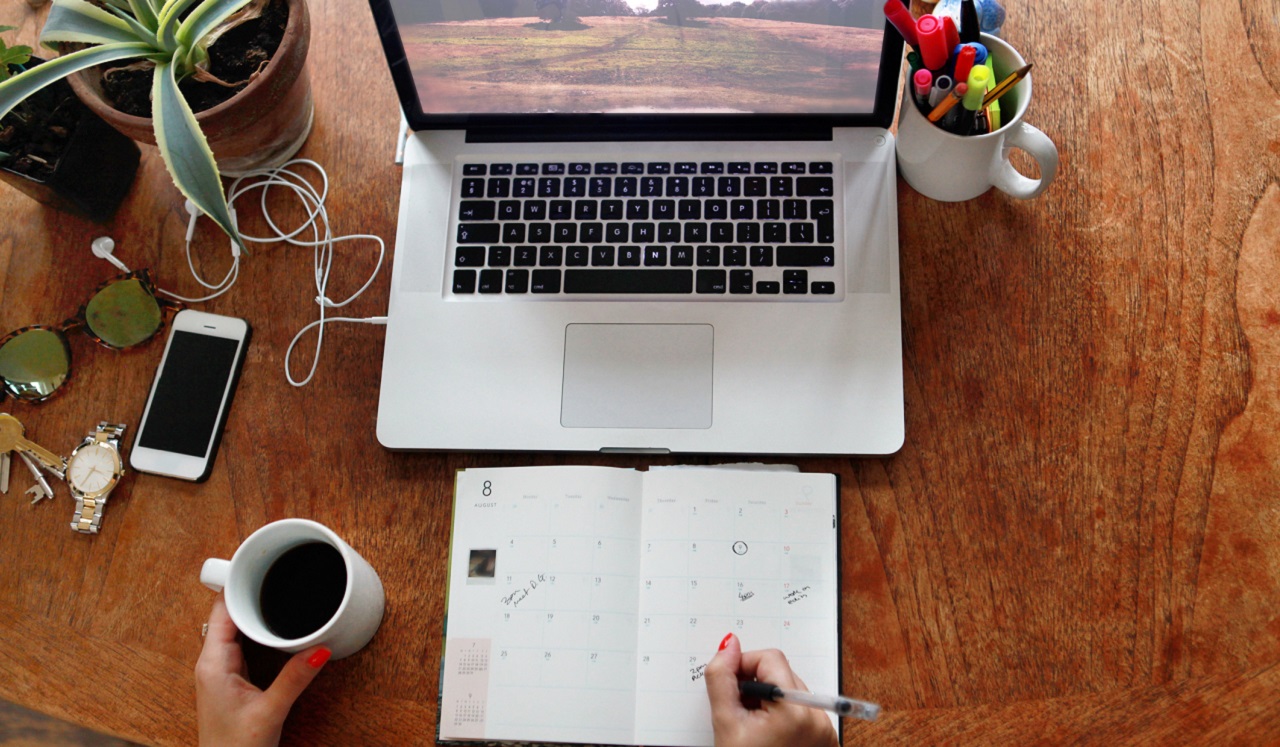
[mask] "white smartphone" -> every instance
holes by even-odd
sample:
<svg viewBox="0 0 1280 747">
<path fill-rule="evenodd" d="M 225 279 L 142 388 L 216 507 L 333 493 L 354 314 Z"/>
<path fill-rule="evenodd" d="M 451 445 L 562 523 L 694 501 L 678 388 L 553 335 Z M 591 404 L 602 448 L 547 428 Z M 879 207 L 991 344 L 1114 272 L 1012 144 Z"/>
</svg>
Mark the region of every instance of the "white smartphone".
<svg viewBox="0 0 1280 747">
<path fill-rule="evenodd" d="M 138 471 L 200 482 L 208 478 L 211 471 L 244 359 L 251 331 L 246 320 L 187 309 L 176 314 L 142 417 L 130 455 L 130 465 Z"/>
</svg>

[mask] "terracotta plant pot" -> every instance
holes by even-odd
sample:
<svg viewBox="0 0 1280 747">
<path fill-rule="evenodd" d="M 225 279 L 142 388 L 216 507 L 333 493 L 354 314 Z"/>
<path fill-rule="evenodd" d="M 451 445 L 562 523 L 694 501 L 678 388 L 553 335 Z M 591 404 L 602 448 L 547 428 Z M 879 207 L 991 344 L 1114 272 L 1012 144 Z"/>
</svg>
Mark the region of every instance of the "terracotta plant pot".
<svg viewBox="0 0 1280 747">
<path fill-rule="evenodd" d="M 289 16 L 281 43 L 261 74 L 241 91 L 225 102 L 196 114 L 197 122 L 208 141 L 223 176 L 234 177 L 255 169 L 278 166 L 288 160 L 302 145 L 311 131 L 314 109 L 305 64 L 310 39 L 310 21 L 305 0 L 286 0 Z M 135 141 L 155 145 L 152 119 L 120 113 L 103 97 L 99 71 L 90 69 L 67 78 L 80 99 L 101 118 Z"/>
<path fill-rule="evenodd" d="M 42 203 L 61 210 L 78 214 L 98 222 L 106 221 L 113 215 L 132 184 L 140 156 L 137 146 L 129 139 L 106 124 L 83 105 L 64 81 L 57 81 L 39 95 L 44 95 L 60 109 L 73 106 L 79 110 L 74 127 L 50 175 L 39 178 L 15 171 L 0 164 L 0 180 Z M 34 65 L 43 64 L 43 59 L 32 57 Z"/>
</svg>

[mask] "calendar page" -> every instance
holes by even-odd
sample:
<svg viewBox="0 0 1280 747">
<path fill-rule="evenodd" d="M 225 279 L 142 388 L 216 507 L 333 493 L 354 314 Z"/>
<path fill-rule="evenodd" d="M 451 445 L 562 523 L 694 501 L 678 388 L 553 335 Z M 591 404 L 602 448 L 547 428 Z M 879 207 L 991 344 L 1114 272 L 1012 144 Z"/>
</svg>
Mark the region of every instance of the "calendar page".
<svg viewBox="0 0 1280 747">
<path fill-rule="evenodd" d="M 545 467 L 465 470 L 457 477 L 439 733 L 444 740 L 507 740 L 617 744 L 711 745 L 713 741 L 703 673 L 720 640 L 730 631 L 738 635 L 745 649 L 782 648 L 801 678 L 817 692 L 837 692 L 839 665 L 836 568 L 835 481 L 832 475 L 699 469 L 656 469 L 648 473 L 601 467 Z"/>
</svg>

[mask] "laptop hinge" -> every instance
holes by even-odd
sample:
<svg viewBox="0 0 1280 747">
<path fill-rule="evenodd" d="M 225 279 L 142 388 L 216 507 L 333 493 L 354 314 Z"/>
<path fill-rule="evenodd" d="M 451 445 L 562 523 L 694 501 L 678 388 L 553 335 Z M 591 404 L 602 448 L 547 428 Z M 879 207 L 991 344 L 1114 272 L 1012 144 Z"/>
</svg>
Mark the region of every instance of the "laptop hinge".
<svg viewBox="0 0 1280 747">
<path fill-rule="evenodd" d="M 793 122 L 785 126 L 741 124 L 718 128 L 667 126 L 660 128 L 630 126 L 624 123 L 595 125 L 590 127 L 494 126 L 466 130 L 467 143 L 616 142 L 737 141 L 830 141 L 834 138 L 832 126 L 798 124 Z"/>
</svg>

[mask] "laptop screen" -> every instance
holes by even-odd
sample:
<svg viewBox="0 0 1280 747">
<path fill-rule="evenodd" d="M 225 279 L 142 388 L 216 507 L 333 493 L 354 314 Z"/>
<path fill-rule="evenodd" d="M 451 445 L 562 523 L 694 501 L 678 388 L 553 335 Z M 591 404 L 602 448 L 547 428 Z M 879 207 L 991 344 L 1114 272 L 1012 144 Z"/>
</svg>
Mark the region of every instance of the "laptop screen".
<svg viewBox="0 0 1280 747">
<path fill-rule="evenodd" d="M 405 113 L 412 127 L 423 127 L 540 121 L 599 122 L 598 115 L 622 115 L 626 121 L 712 123 L 768 120 L 775 123 L 816 117 L 830 124 L 884 124 L 891 121 L 901 57 L 901 37 L 887 33 L 882 5 L 875 0 L 479 0 L 370 0 Z"/>
</svg>

